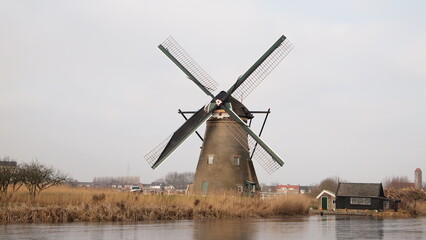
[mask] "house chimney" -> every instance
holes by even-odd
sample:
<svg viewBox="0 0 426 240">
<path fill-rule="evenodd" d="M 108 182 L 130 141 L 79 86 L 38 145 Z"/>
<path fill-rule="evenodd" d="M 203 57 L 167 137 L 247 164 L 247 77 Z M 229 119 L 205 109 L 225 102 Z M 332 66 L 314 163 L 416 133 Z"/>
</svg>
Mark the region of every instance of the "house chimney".
<svg viewBox="0 0 426 240">
<path fill-rule="evenodd" d="M 422 188 L 422 172 L 420 168 L 416 168 L 415 173 L 415 180 L 414 184 L 415 188 L 420 189 Z"/>
</svg>

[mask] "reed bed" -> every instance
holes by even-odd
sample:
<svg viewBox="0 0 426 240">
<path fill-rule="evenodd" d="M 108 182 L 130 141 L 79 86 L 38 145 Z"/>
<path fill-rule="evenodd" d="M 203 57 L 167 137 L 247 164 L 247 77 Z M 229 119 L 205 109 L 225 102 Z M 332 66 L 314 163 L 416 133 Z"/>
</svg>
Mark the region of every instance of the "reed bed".
<svg viewBox="0 0 426 240">
<path fill-rule="evenodd" d="M 311 200 L 305 195 L 286 195 L 270 199 L 250 198 L 228 193 L 206 196 L 166 195 L 147 195 L 116 191 L 109 189 L 78 188 L 65 186 L 57 186 L 42 192 L 32 199 L 27 192 L 22 191 L 0 198 L 0 223 L 49 223 L 80 222 L 92 222 L 117 221 L 128 222 L 133 221 L 156 220 L 201 219 L 236 218 L 261 218 L 300 215 L 307 215 Z"/>
<path fill-rule="evenodd" d="M 399 189 L 389 188 L 384 191 L 388 197 L 401 200 L 398 211 L 399 212 L 406 214 L 410 216 L 426 216 L 426 194 L 424 190 L 410 187 L 411 188 L 405 188 Z"/>
</svg>

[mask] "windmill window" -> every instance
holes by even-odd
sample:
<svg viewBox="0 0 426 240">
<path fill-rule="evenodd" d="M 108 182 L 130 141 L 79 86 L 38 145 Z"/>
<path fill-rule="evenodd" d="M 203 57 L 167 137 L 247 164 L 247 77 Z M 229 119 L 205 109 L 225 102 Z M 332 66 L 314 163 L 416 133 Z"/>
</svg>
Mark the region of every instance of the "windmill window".
<svg viewBox="0 0 426 240">
<path fill-rule="evenodd" d="M 240 158 L 238 157 L 233 157 L 232 161 L 232 165 L 236 165 L 234 166 L 240 165 Z"/>
<path fill-rule="evenodd" d="M 214 160 L 214 156 L 213 155 L 209 155 L 208 158 L 207 164 L 208 163 L 209 164 L 213 164 Z"/>
</svg>

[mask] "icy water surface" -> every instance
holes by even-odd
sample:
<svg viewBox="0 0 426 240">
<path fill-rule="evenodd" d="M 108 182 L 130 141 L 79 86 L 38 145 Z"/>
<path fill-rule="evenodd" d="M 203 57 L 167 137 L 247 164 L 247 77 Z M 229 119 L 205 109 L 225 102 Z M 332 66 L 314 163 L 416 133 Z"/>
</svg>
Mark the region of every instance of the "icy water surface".
<svg viewBox="0 0 426 240">
<path fill-rule="evenodd" d="M 130 239 L 134 240 L 145 239 L 177 240 L 184 239 L 217 239 L 222 240 L 229 239 L 246 240 L 269 239 L 426 239 L 426 218 L 396 219 L 381 219 L 362 216 L 312 216 L 281 219 L 258 219 L 202 220 L 161 221 L 132 223 L 77 223 L 48 225 L 50 224 L 24 224 L 0 225 L 0 239 L 37 239 L 92 240 L 105 239 L 109 240 L 122 239 Z"/>
</svg>

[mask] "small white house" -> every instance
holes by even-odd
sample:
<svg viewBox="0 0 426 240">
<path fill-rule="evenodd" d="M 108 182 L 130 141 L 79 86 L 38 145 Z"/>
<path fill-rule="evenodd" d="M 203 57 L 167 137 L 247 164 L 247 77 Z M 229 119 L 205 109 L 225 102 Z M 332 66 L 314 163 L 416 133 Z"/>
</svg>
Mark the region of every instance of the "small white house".
<svg viewBox="0 0 426 240">
<path fill-rule="evenodd" d="M 332 192 L 327 190 L 324 190 L 315 198 L 318 199 L 318 204 L 320 210 L 333 210 L 336 208 L 335 201 L 336 198 L 335 193 Z"/>
</svg>

